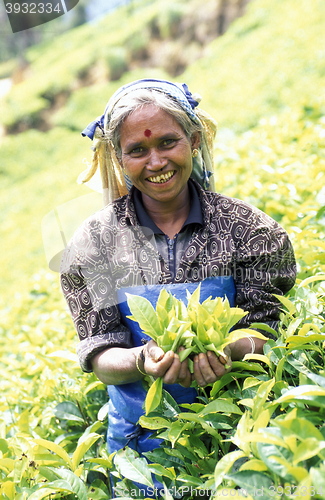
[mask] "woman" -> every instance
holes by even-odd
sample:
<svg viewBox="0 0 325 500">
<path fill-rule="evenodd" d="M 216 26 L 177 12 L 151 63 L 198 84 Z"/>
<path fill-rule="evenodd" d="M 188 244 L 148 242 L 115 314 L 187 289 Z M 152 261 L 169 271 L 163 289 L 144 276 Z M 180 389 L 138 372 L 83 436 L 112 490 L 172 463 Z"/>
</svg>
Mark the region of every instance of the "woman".
<svg viewBox="0 0 325 500">
<path fill-rule="evenodd" d="M 177 353 L 165 353 L 129 320 L 125 292 L 144 295 L 154 303 L 162 286 L 179 297 L 185 296 L 186 289 L 193 291 L 201 282 L 201 299 L 226 295 L 232 303 L 249 312 L 238 326 L 261 322 L 276 328 L 279 314 L 278 303 L 272 294 L 284 294 L 293 286 L 295 278 L 295 262 L 292 247 L 286 233 L 274 220 L 248 204 L 213 192 L 211 171 L 213 167 L 211 151 L 216 128 L 212 119 L 197 108 L 198 100 L 193 97 L 186 86 L 165 81 L 148 79 L 136 81 L 118 90 L 111 98 L 103 115 L 83 132 L 94 140 L 94 164 L 84 181 L 88 180 L 100 169 L 107 206 L 103 210 L 88 219 L 76 233 L 66 252 L 62 268 L 62 287 L 80 338 L 78 353 L 83 371 L 94 371 L 99 379 L 107 385 L 110 398 L 108 442 L 111 452 L 128 444 L 140 452 L 158 446 L 158 440 L 149 439 L 137 425 L 145 396 L 142 380 L 145 374 L 163 378 L 167 389 L 179 403 L 195 401 L 196 391 L 191 385 L 194 379 L 200 387 L 211 384 L 224 374 L 232 360 L 239 360 L 248 352 L 262 353 L 264 341 L 257 338 L 245 338 L 232 344 L 226 357 L 218 357 L 211 352 L 194 356 L 194 375 L 189 372 L 187 361 L 181 362 Z"/>
</svg>

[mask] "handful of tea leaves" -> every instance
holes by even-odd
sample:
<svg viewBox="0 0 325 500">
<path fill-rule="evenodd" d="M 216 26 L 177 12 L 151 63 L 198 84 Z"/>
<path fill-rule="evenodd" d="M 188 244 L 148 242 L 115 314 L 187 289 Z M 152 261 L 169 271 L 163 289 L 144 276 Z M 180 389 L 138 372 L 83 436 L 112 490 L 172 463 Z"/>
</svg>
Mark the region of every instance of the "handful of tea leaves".
<svg viewBox="0 0 325 500">
<path fill-rule="evenodd" d="M 178 299 L 164 289 L 160 292 L 155 309 L 147 298 L 127 293 L 127 302 L 132 315 L 128 317 L 137 322 L 144 333 L 151 337 L 164 352 L 171 351 L 177 352 L 182 345 L 184 349 L 179 352 L 180 361 L 184 361 L 187 357 L 203 352 L 212 351 L 218 355 L 224 355 L 225 347 L 239 339 L 250 336 L 266 339 L 263 335 L 251 329 L 243 329 L 231 330 L 237 322 L 248 313 L 237 307 L 231 307 L 227 298 L 223 299 L 219 297 L 213 299 L 210 297 L 200 304 L 200 284 L 192 295 L 187 290 L 187 305 L 182 301 Z M 161 400 L 162 388 L 162 379 L 158 377 L 149 389 L 145 404 L 146 414 L 156 408 Z M 189 359 L 189 368 L 193 373 L 193 365 Z"/>
</svg>

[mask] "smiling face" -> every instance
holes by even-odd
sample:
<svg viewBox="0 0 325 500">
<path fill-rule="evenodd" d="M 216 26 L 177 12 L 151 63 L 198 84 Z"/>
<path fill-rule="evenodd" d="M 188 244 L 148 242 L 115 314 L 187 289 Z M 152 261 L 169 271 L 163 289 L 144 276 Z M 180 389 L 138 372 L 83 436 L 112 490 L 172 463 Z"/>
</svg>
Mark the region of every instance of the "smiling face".
<svg viewBox="0 0 325 500">
<path fill-rule="evenodd" d="M 192 171 L 192 149 L 199 145 L 199 134 L 197 133 L 189 140 L 182 128 L 172 116 L 151 104 L 143 107 L 130 114 L 125 120 L 121 127 L 120 134 L 120 142 L 122 154 L 121 159 L 122 165 L 134 186 L 142 192 L 143 201 L 151 204 L 170 203 L 176 200 L 180 196 L 187 195 L 187 183 Z"/>
</svg>

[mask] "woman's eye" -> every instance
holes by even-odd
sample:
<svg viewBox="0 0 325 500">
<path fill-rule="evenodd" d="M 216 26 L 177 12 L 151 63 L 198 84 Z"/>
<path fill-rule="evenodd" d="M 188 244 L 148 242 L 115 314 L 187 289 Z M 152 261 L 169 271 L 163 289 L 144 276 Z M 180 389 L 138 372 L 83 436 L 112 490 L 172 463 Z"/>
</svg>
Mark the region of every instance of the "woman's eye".
<svg viewBox="0 0 325 500">
<path fill-rule="evenodd" d="M 176 140 L 174 139 L 167 139 L 163 141 L 162 144 L 163 147 L 169 147 L 173 146 L 176 142 Z"/>
<path fill-rule="evenodd" d="M 133 156 L 140 156 L 144 153 L 145 149 L 142 147 L 137 147 L 133 149 L 132 149 L 129 154 Z"/>
</svg>

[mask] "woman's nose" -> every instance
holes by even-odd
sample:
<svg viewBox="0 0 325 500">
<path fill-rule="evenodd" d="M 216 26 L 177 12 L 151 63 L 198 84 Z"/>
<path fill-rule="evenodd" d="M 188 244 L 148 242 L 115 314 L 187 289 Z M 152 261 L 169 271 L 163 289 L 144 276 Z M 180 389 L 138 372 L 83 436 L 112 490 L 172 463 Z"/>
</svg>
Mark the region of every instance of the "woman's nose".
<svg viewBox="0 0 325 500">
<path fill-rule="evenodd" d="M 147 164 L 147 168 L 148 168 L 152 170 L 158 170 L 162 169 L 165 165 L 167 165 L 168 161 L 163 155 L 163 154 L 156 149 L 152 149 L 151 151 L 150 149 L 150 153 Z"/>
</svg>

